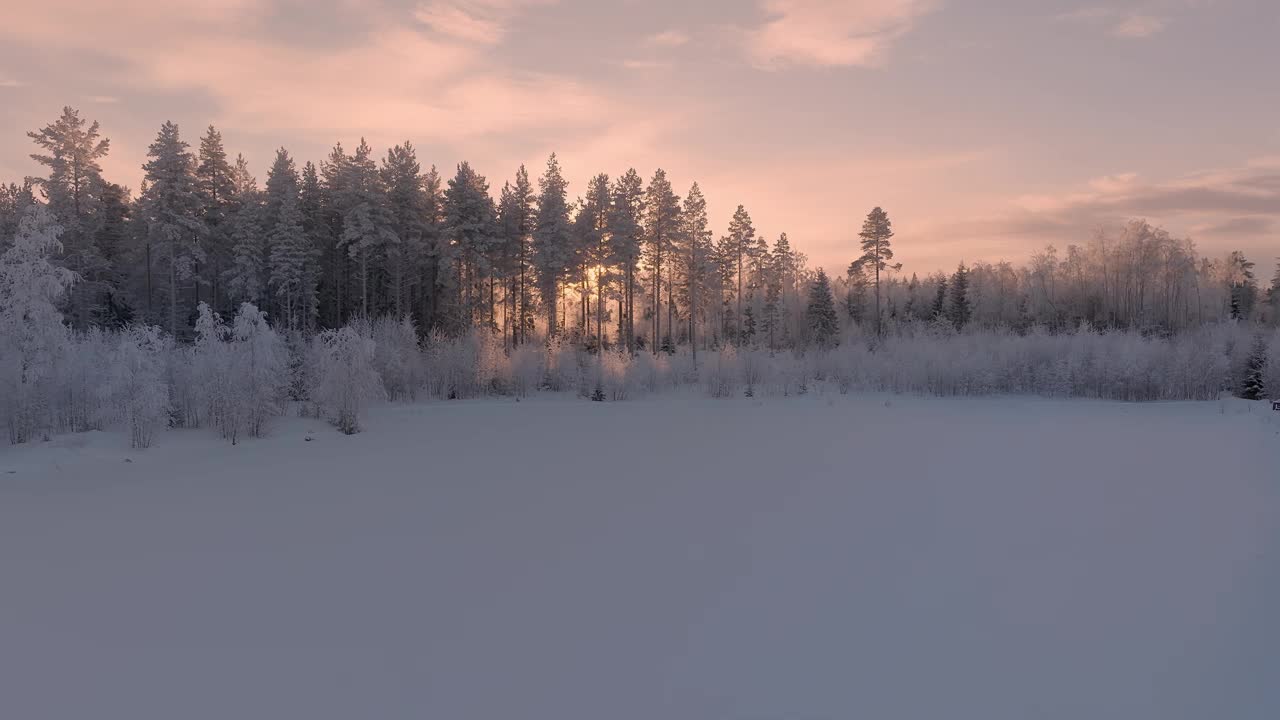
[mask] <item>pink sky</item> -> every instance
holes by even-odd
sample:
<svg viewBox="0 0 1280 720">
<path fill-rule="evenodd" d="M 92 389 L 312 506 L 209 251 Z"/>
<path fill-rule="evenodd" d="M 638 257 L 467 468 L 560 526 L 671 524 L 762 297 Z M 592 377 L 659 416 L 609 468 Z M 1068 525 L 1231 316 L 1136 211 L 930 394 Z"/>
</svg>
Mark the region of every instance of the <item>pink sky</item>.
<svg viewBox="0 0 1280 720">
<path fill-rule="evenodd" d="M 498 187 L 524 162 L 536 175 L 549 152 L 557 151 L 577 193 L 597 171 L 617 175 L 632 165 L 647 177 L 661 165 L 682 192 L 695 180 L 702 185 L 719 232 L 738 203 L 746 204 L 759 230 L 771 237 L 784 230 L 815 264 L 840 272 L 855 253 L 857 227 L 868 209 L 881 204 L 895 221 L 897 254 L 909 273 L 948 268 L 962 260 L 1022 260 L 1047 243 L 1085 242 L 1094 230 L 1140 216 L 1192 237 L 1210 255 L 1240 248 L 1266 267 L 1280 251 L 1280 104 L 1274 73 L 1280 65 L 1280 4 L 1264 0 L 1138 0 L 1106 3 L 1008 0 L 615 0 L 212 0 L 201 2 L 47 0 L 8 8 L 0 34 L 0 174 L 6 182 L 36 172 L 25 133 L 53 120 L 65 103 L 100 121 L 113 149 L 104 166 L 109 178 L 137 187 L 146 146 L 163 120 L 178 122 L 191 142 L 212 122 L 222 130 L 230 151 L 244 153 L 261 179 L 275 147 L 286 146 L 298 158 L 319 160 L 336 140 L 352 148 L 363 134 L 380 151 L 407 138 L 446 175 L 465 158 Z"/>
</svg>

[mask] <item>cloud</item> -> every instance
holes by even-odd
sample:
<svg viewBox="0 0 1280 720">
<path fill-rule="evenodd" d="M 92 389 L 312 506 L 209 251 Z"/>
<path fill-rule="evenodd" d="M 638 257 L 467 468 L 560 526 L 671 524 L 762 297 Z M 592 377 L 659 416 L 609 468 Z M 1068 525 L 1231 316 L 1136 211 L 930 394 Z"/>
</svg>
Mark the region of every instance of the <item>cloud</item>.
<svg viewBox="0 0 1280 720">
<path fill-rule="evenodd" d="M 88 101 L 97 104 L 114 104 L 119 102 L 119 98 L 114 96 L 104 95 L 89 95 L 84 98 Z"/>
<path fill-rule="evenodd" d="M 419 4 L 414 13 L 415 19 L 437 33 L 456 40 L 487 45 L 497 44 L 506 37 L 509 22 L 524 8 L 530 6 L 554 4 L 557 0 L 428 0 Z"/>
<path fill-rule="evenodd" d="M 1169 23 L 1167 18 L 1130 10 L 1100 6 L 1089 6 L 1055 16 L 1055 20 L 1062 22 L 1073 22 L 1092 25 L 1105 28 L 1107 33 L 1115 37 L 1135 39 L 1147 38 L 1157 34 L 1166 29 Z"/>
<path fill-rule="evenodd" d="M 0 88 L 17 88 L 25 86 L 25 83 L 23 83 L 14 79 L 0 77 Z"/>
<path fill-rule="evenodd" d="M 774 68 L 791 65 L 820 67 L 859 66 L 876 66 L 882 64 L 890 47 L 911 29 L 920 18 L 935 9 L 939 3 L 934 0 L 761 0 L 760 6 L 767 19 L 759 26 L 745 32 L 746 49 L 751 62 L 761 68 Z"/>
<path fill-rule="evenodd" d="M 630 70 L 643 71 L 664 70 L 672 68 L 673 64 L 668 61 L 633 59 L 626 59 L 620 63 L 622 67 Z"/>
<path fill-rule="evenodd" d="M 1156 34 L 1164 30 L 1167 25 L 1167 20 L 1154 16 L 1135 14 L 1124 19 L 1112 27 L 1110 31 L 1115 36 L 1127 38 L 1145 38 Z"/>
<path fill-rule="evenodd" d="M 1239 167 L 1209 170 L 1161 181 L 1145 180 L 1132 172 L 1092 179 L 1077 189 L 1054 195 L 1025 196 L 1013 199 L 1006 209 L 986 216 L 944 222 L 944 226 L 959 243 L 984 242 L 998 254 L 985 258 L 993 260 L 1019 246 L 1025 249 L 1027 243 L 1080 243 L 1088 240 L 1095 230 L 1118 228 L 1131 219 L 1145 219 L 1178 235 L 1190 236 L 1211 255 L 1231 249 L 1244 249 L 1247 254 L 1265 256 L 1273 254 L 1275 232 L 1280 226 L 1280 158 L 1262 158 Z"/>
<path fill-rule="evenodd" d="M 645 37 L 644 44 L 653 47 L 665 47 L 669 48 L 678 47 L 685 45 L 689 42 L 690 38 L 688 34 L 680 30 L 672 29 Z"/>
</svg>

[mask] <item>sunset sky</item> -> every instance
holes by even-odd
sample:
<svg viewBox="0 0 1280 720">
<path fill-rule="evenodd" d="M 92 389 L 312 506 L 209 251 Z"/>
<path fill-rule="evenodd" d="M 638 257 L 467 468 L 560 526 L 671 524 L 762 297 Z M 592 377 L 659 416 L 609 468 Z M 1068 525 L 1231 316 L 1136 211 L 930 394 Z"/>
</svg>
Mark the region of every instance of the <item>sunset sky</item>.
<svg viewBox="0 0 1280 720">
<path fill-rule="evenodd" d="M 449 176 L 458 160 L 469 159 L 497 190 L 522 162 L 537 176 L 550 152 L 558 153 L 577 195 L 593 173 L 665 168 L 681 195 L 695 179 L 707 194 L 717 235 L 741 202 L 769 238 L 784 230 L 813 263 L 841 273 L 853 256 L 860 219 L 876 204 L 885 207 L 897 227 L 897 259 L 920 274 L 974 260 L 1022 260 L 1047 243 L 1085 242 L 1095 228 L 1139 216 L 1191 237 L 1211 256 L 1240 248 L 1267 271 L 1280 253 L 1280 3 L 1273 0 L 734 0 L 215 0 L 177 4 L 168 0 L 44 0 L 7 7 L 0 39 L 0 181 L 36 173 L 26 132 L 45 125 L 68 103 L 100 123 L 113 148 L 104 166 L 108 178 L 137 188 L 146 148 L 163 120 L 175 120 L 193 146 L 209 122 L 221 128 L 230 152 L 243 152 L 262 182 L 274 148 L 284 145 L 299 159 L 319 160 L 338 139 L 352 149 L 363 134 L 381 154 L 390 144 L 411 139 L 422 161 Z"/>
</svg>

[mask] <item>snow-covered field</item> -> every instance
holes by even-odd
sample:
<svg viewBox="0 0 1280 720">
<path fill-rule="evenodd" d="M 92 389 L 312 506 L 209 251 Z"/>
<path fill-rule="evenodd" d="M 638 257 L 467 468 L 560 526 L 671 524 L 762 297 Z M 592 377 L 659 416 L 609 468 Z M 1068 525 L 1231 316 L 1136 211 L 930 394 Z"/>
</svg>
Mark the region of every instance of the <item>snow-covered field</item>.
<svg viewBox="0 0 1280 720">
<path fill-rule="evenodd" d="M 1280 718 L 1280 417 L 1259 405 L 838 396 L 764 400 L 667 398 L 603 404 L 557 397 L 375 407 L 363 435 L 343 436 L 317 420 L 283 419 L 268 438 L 231 447 L 206 430 L 163 433 L 149 451 L 130 451 L 122 433 L 73 434 L 29 447 L 0 448 L 0 717 L 18 720 L 162 720 L 410 718 L 497 720 L 815 719 L 1138 720 Z"/>
</svg>

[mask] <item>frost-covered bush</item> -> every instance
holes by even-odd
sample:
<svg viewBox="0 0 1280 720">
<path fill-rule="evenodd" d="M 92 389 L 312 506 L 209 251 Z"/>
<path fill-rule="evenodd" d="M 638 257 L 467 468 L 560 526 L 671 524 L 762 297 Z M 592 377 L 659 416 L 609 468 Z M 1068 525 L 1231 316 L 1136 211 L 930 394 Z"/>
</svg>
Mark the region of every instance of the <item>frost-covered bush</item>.
<svg viewBox="0 0 1280 720">
<path fill-rule="evenodd" d="M 230 334 L 232 391 L 235 418 L 242 423 L 250 437 L 261 437 L 269 419 L 282 413 L 290 382 L 288 352 L 284 341 L 267 322 L 266 316 L 252 303 L 243 303 L 236 316 Z"/>
<path fill-rule="evenodd" d="M 343 433 L 352 434 L 360 431 L 359 420 L 368 404 L 386 396 L 382 382 L 374 366 L 375 345 L 372 338 L 362 335 L 355 327 L 348 326 L 340 329 L 324 331 L 315 337 L 312 348 L 313 384 L 310 397 Z"/>
<path fill-rule="evenodd" d="M 539 345 L 533 344 L 524 344 L 517 347 L 510 352 L 507 359 L 510 367 L 509 373 L 511 380 L 510 390 L 517 396 L 523 397 L 537 390 L 540 385 L 545 373 L 544 362 L 544 353 Z"/>
<path fill-rule="evenodd" d="M 74 274 L 51 263 L 49 259 L 62 248 L 58 240 L 61 231 L 43 206 L 33 205 L 23 216 L 12 244 L 0 257 L 0 411 L 8 424 L 10 443 L 26 442 L 40 433 L 48 434 L 54 427 L 58 362 L 68 352 L 69 338 L 55 305 L 75 280 Z"/>
<path fill-rule="evenodd" d="M 55 397 L 56 425 L 60 432 L 79 432 L 102 429 L 108 419 L 99 390 L 106 380 L 109 365 L 103 360 L 111 355 L 115 335 L 97 328 L 91 328 L 87 331 L 72 333 L 67 352 L 63 352 L 56 370 L 58 391 Z"/>
<path fill-rule="evenodd" d="M 129 430 L 132 447 L 142 449 L 150 446 L 156 431 L 168 423 L 170 408 L 169 388 L 166 378 L 170 342 L 156 326 L 134 325 L 119 333 L 113 350 L 108 360 L 109 371 L 101 391 L 108 406 L 114 409 Z"/>
<path fill-rule="evenodd" d="M 704 381 L 709 395 L 715 398 L 723 398 L 736 395 L 738 387 L 743 375 L 742 364 L 737 350 L 731 345 L 726 345 L 713 355 L 709 357 L 703 368 Z"/>
<path fill-rule="evenodd" d="M 372 336 L 375 343 L 374 366 L 382 379 L 387 397 L 392 401 L 411 401 L 417 398 L 419 389 L 425 385 L 425 367 L 417 333 L 410 318 L 406 316 L 398 320 L 388 316 L 376 320 L 372 325 Z"/>
</svg>

